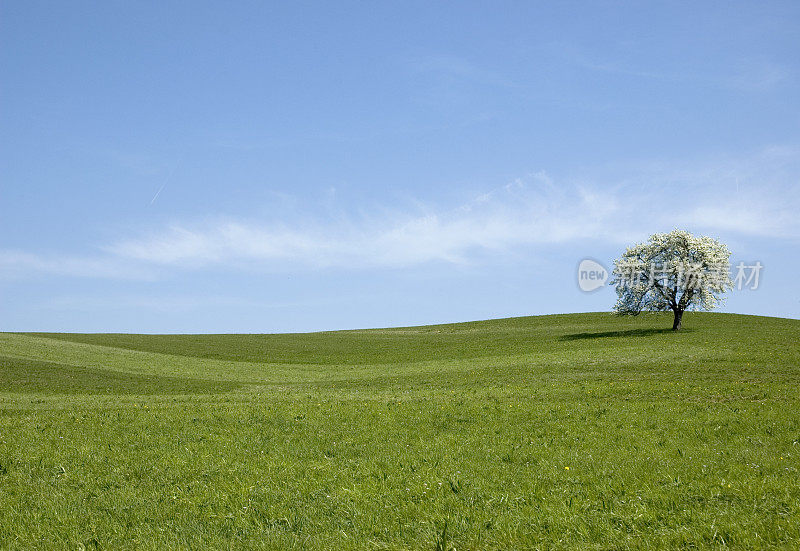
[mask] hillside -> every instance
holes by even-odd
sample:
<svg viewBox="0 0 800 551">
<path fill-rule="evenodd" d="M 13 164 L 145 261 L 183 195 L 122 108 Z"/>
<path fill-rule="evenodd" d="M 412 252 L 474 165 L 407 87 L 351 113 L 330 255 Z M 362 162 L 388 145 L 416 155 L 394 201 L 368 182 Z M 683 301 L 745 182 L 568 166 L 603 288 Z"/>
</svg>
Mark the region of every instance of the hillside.
<svg viewBox="0 0 800 551">
<path fill-rule="evenodd" d="M 0 548 L 121 548 L 199 547 L 347 549 L 521 548 L 792 547 L 800 538 L 800 320 L 689 312 L 682 332 L 672 333 L 668 316 L 654 315 L 626 318 L 596 313 L 516 318 L 434 326 L 280 335 L 168 335 L 0 333 Z"/>
</svg>

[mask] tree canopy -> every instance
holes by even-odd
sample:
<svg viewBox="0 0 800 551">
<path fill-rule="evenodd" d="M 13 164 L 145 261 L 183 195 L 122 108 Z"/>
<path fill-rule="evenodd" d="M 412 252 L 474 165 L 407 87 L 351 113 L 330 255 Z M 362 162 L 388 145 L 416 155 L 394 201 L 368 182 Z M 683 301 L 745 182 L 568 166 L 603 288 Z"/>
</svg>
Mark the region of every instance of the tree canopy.
<svg viewBox="0 0 800 551">
<path fill-rule="evenodd" d="M 676 230 L 652 235 L 646 243 L 637 244 L 627 249 L 623 255 L 614 262 L 613 279 L 610 284 L 615 284 L 618 298 L 613 310 L 619 315 L 637 315 L 643 311 L 672 311 L 674 315 L 673 329 L 680 330 L 683 313 L 687 310 L 709 310 L 718 306 L 723 300 L 722 296 L 732 285 L 730 277 L 730 252 L 726 245 L 710 237 L 695 236 L 686 231 Z"/>
</svg>

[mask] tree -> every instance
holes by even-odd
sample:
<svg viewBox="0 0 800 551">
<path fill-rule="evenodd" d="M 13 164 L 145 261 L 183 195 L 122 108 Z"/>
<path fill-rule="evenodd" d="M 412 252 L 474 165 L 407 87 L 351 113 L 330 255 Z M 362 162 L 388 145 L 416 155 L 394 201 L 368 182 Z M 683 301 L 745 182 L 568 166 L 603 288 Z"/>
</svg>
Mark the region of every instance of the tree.
<svg viewBox="0 0 800 551">
<path fill-rule="evenodd" d="M 658 233 L 651 236 L 648 241 L 628 248 L 622 256 L 614 262 L 613 279 L 610 283 L 616 285 L 618 300 L 614 307 L 615 313 L 622 315 L 637 315 L 643 311 L 672 311 L 674 315 L 673 330 L 680 330 L 683 313 L 687 310 L 711 310 L 723 302 L 722 294 L 733 286 L 730 277 L 730 252 L 726 245 L 709 237 L 695 236 L 685 231 L 675 230 L 668 233 Z"/>
</svg>

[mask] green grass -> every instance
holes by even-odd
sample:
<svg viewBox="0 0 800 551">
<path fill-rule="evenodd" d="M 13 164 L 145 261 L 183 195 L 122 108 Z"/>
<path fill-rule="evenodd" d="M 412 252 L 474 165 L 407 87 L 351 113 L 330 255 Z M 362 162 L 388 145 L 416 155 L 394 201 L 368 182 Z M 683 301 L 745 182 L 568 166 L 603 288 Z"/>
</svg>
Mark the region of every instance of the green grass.
<svg viewBox="0 0 800 551">
<path fill-rule="evenodd" d="M 799 548 L 800 525 L 800 321 L 749 316 L 690 313 L 684 319 L 684 332 L 663 331 L 672 321 L 661 314 L 619 319 L 606 313 L 546 316 L 424 327 L 281 335 L 0 334 L 0 549 L 164 549 L 524 549 Z"/>
</svg>

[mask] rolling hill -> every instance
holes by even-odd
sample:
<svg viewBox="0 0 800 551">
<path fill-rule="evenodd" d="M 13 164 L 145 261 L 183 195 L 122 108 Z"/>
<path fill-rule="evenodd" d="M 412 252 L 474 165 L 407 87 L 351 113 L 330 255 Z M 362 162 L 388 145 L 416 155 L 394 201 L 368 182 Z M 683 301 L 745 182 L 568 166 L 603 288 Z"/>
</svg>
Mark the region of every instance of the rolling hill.
<svg viewBox="0 0 800 551">
<path fill-rule="evenodd" d="M 800 320 L 690 312 L 680 333 L 669 331 L 671 320 L 659 313 L 630 319 L 595 313 L 515 318 L 433 326 L 273 335 L 175 335 L 0 333 L 0 548 L 120 548 L 492 549 L 720 547 L 747 548 L 797 548 L 800 529 Z"/>
</svg>

